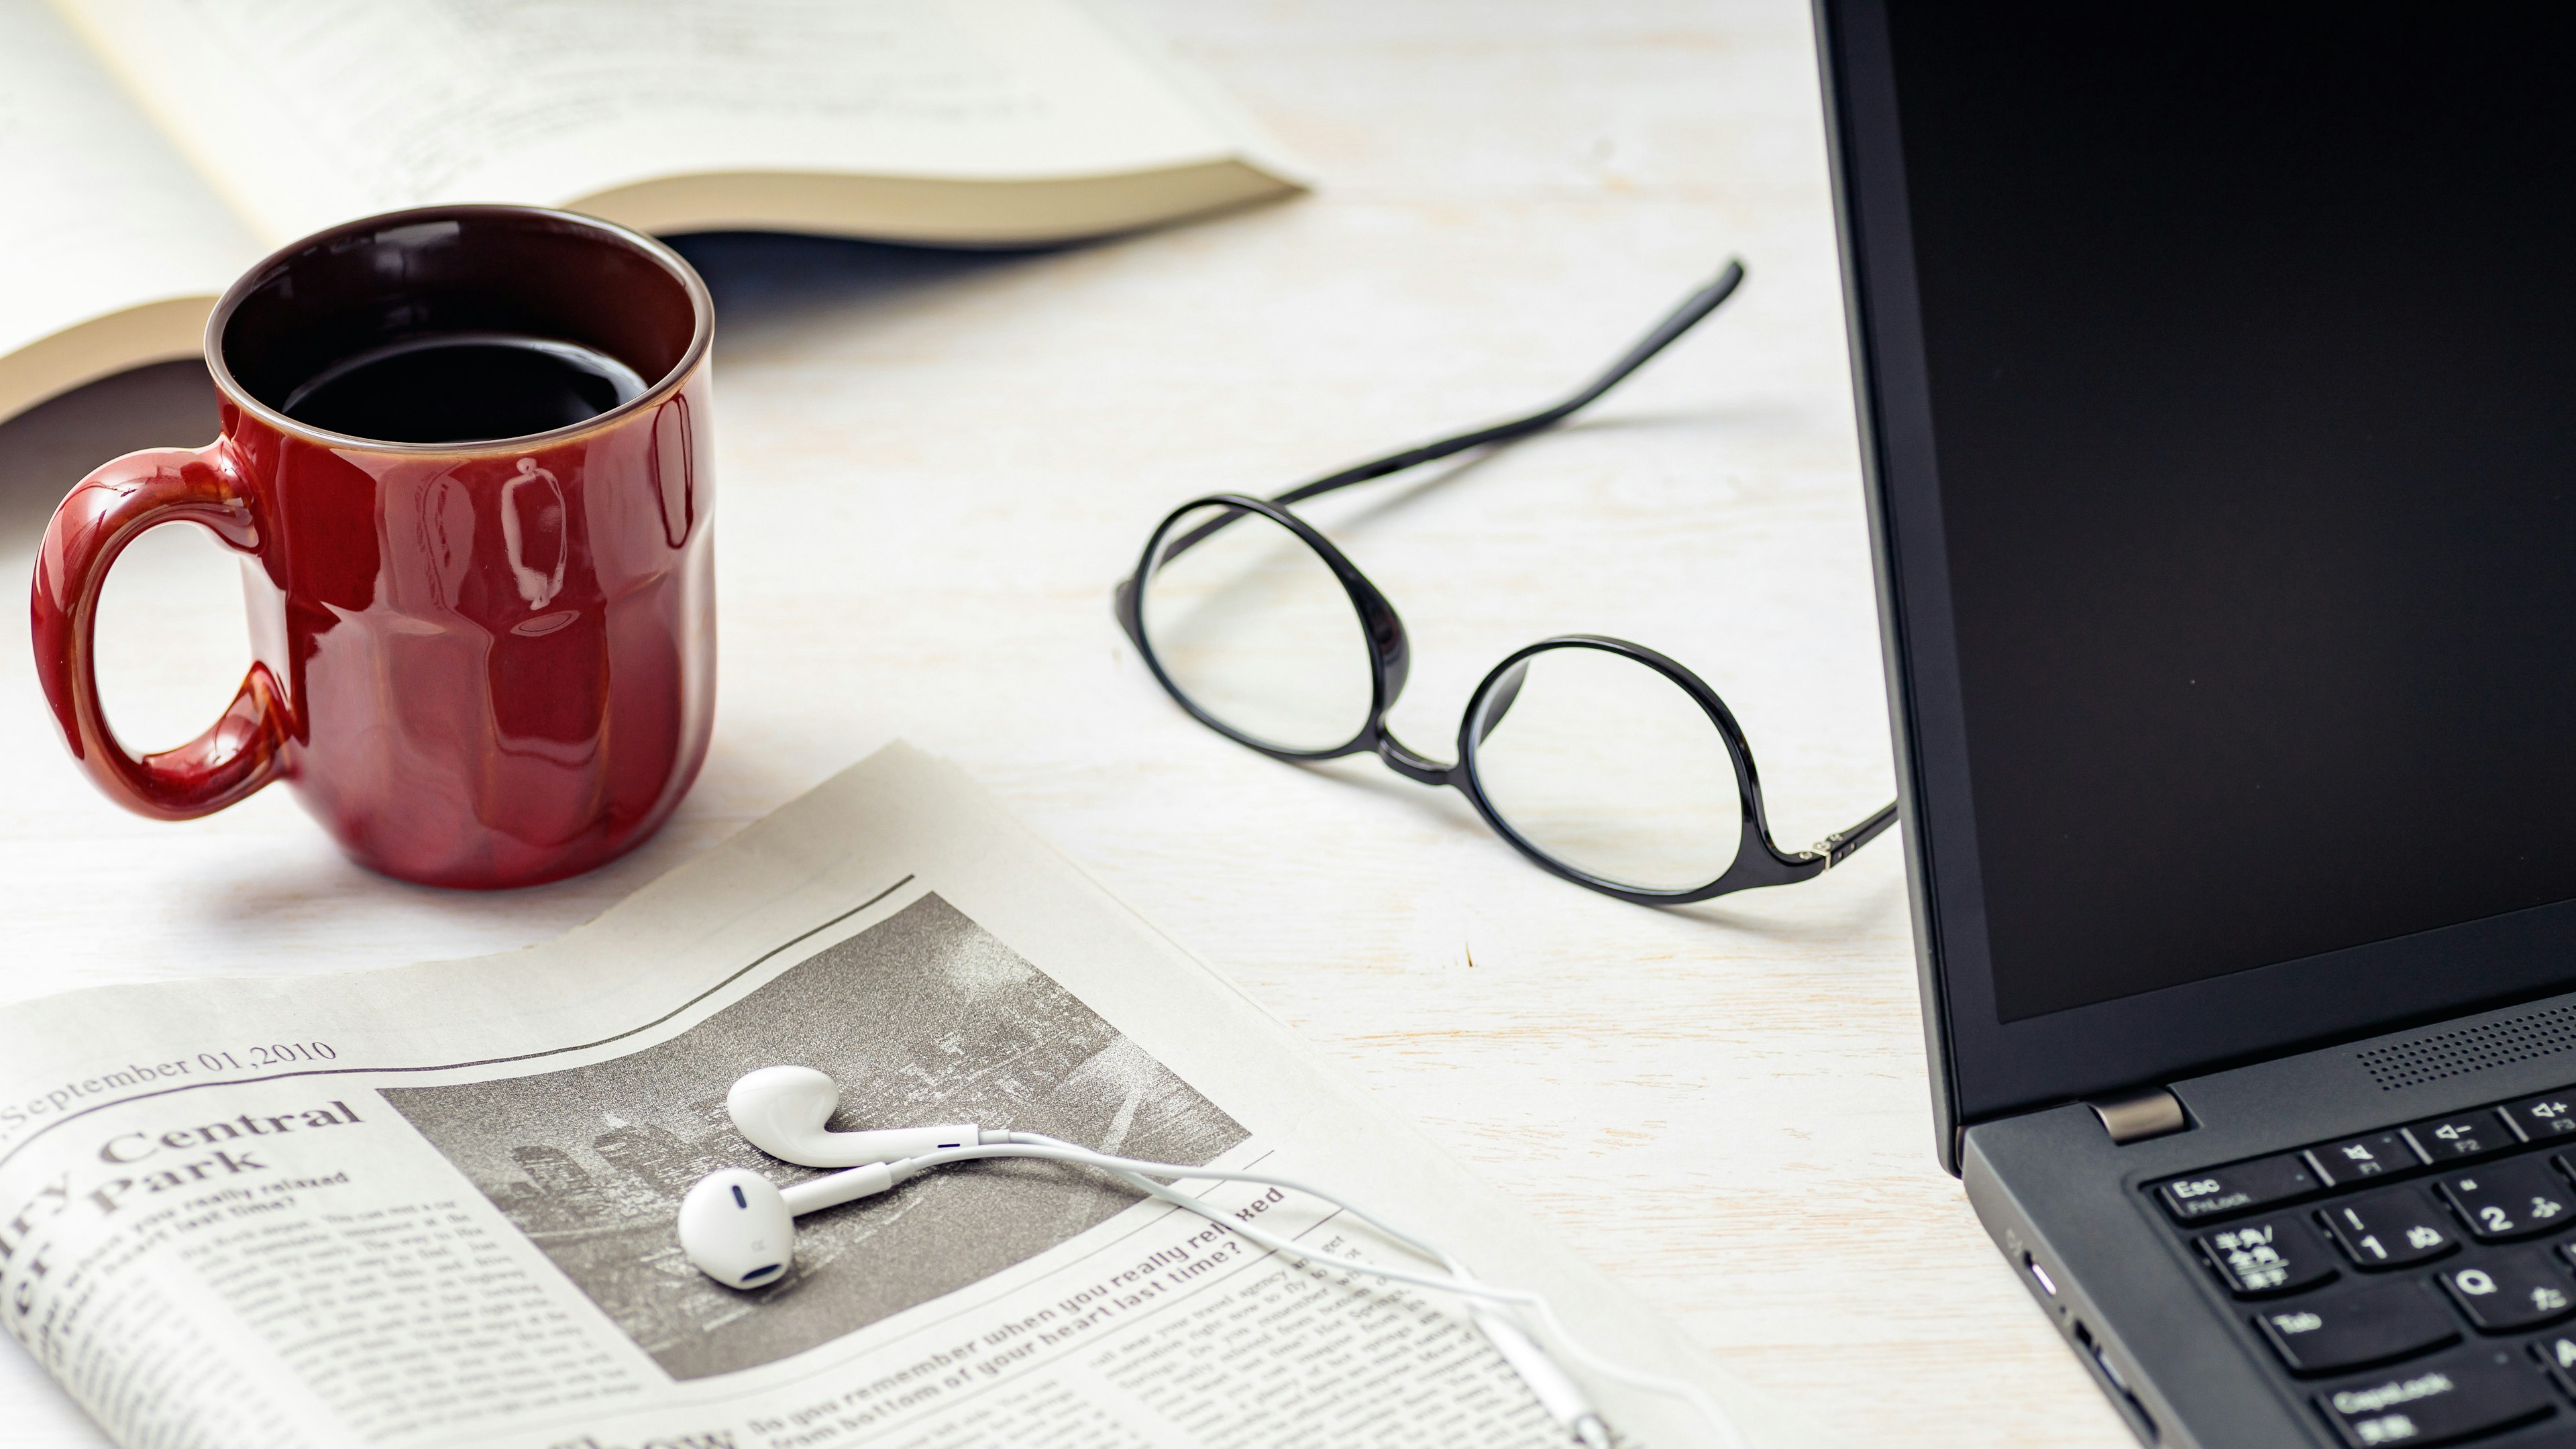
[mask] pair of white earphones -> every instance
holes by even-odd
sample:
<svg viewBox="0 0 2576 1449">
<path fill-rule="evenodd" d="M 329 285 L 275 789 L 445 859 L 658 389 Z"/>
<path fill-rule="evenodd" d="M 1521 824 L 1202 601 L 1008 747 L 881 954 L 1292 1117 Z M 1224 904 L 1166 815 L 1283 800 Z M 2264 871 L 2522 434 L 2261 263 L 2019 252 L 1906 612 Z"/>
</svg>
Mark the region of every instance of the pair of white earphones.
<svg viewBox="0 0 2576 1449">
<path fill-rule="evenodd" d="M 1734 1424 L 1709 1394 L 1692 1384 L 1635 1371 L 1596 1355 L 1573 1338 L 1541 1294 L 1483 1284 L 1455 1257 L 1332 1194 L 1289 1177 L 1115 1157 L 1042 1135 L 959 1124 L 922 1128 L 835 1132 L 826 1125 L 839 1104 L 839 1089 L 827 1074 L 803 1066 L 775 1066 L 750 1072 L 732 1085 L 727 1102 L 730 1118 L 746 1139 L 772 1157 L 803 1166 L 850 1169 L 781 1189 L 757 1172 L 736 1168 L 712 1173 L 690 1188 L 678 1211 L 678 1235 L 689 1261 L 719 1283 L 742 1290 L 778 1281 L 792 1258 L 796 1217 L 883 1192 L 944 1164 L 992 1158 L 1040 1158 L 1092 1168 L 1276 1252 L 1320 1265 L 1459 1295 L 1485 1337 L 1575 1442 L 1589 1449 L 1608 1449 L 1612 1438 L 1581 1387 L 1515 1316 L 1524 1310 L 1574 1361 L 1605 1378 L 1691 1402 L 1733 1446 L 1743 1442 Z M 1248 1182 L 1296 1191 L 1331 1204 L 1441 1269 L 1430 1273 L 1348 1260 L 1302 1246 L 1153 1178 Z"/>
</svg>

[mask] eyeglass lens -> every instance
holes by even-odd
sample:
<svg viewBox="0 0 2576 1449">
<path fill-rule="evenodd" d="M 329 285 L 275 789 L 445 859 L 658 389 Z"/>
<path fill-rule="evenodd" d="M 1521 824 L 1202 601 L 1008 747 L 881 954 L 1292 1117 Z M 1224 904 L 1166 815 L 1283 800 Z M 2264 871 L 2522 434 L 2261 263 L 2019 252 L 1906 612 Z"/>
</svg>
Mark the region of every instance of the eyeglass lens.
<svg viewBox="0 0 2576 1449">
<path fill-rule="evenodd" d="M 1623 654 L 1566 644 L 1531 654 L 1477 699 L 1467 763 L 1491 810 L 1531 848 L 1593 878 L 1644 892 L 1680 892 L 1708 885 L 1726 874 L 1742 840 L 1742 806 L 1734 765 L 1716 725 L 1694 697 L 1662 671 Z M 1165 531 L 1161 554 L 1146 574 L 1140 609 L 1146 640 L 1173 686 L 1210 719 L 1275 749 L 1322 752 L 1350 743 L 1368 724 L 1374 672 L 1359 613 L 1330 565 L 1301 538 L 1269 517 L 1216 503 L 1186 513 Z"/>
<path fill-rule="evenodd" d="M 1531 655 L 1476 701 L 1469 746 L 1469 766 L 1492 811 L 1533 848 L 1578 871 L 1629 889 L 1656 892 L 1691 890 L 1717 881 L 1734 862 L 1742 836 L 1742 805 L 1735 769 L 1721 733 L 1699 702 L 1660 670 L 1624 655 L 1584 646 L 1559 646 Z"/>
<path fill-rule="evenodd" d="M 1366 725 L 1373 700 L 1374 665 L 1357 611 L 1333 570 L 1298 535 L 1263 515 L 1221 505 L 1208 505 L 1181 516 L 1166 532 L 1162 555 L 1146 573 L 1138 606 L 1145 638 L 1169 681 L 1195 708 L 1245 737 L 1290 752 L 1331 750 L 1354 739 Z M 1225 525 L 1192 540 L 1199 530 L 1219 521 Z"/>
</svg>

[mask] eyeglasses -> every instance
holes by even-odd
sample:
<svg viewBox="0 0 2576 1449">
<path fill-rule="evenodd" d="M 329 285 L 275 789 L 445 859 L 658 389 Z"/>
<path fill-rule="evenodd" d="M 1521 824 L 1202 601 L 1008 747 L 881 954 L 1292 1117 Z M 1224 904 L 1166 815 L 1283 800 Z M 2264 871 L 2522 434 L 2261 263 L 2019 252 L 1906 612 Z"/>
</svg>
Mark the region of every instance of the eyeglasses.
<svg viewBox="0 0 2576 1449">
<path fill-rule="evenodd" d="M 1284 761 L 1318 761 L 1370 751 L 1410 780 L 1461 789 L 1488 824 L 1538 865 L 1571 882 L 1635 903 L 1678 904 L 1807 879 L 1839 863 L 1895 821 L 1894 802 L 1806 852 L 1784 853 L 1771 838 L 1750 746 L 1718 694 L 1683 665 L 1640 644 L 1592 635 L 1545 638 L 1504 658 L 1471 694 L 1459 730 L 1455 765 L 1441 765 L 1398 742 L 1384 722 L 1408 676 L 1407 636 L 1392 605 L 1340 550 L 1287 507 L 1307 498 L 1548 429 L 1594 401 L 1722 304 L 1744 279 L 1742 263 L 1732 261 L 1599 377 L 1552 408 L 1363 463 L 1264 500 L 1237 494 L 1211 494 L 1176 508 L 1151 535 L 1135 573 L 1117 587 L 1113 604 L 1120 624 L 1162 686 L 1197 720 L 1233 740 Z"/>
</svg>

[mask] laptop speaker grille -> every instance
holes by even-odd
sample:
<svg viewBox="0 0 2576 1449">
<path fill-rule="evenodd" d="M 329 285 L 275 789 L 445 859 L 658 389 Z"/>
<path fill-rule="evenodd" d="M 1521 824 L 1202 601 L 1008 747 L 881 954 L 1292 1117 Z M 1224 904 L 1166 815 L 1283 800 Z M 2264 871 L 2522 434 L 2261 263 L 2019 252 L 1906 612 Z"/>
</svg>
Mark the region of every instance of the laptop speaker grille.
<svg viewBox="0 0 2576 1449">
<path fill-rule="evenodd" d="M 2439 1032 L 2356 1053 L 2356 1057 L 2382 1091 L 2396 1090 L 2576 1049 L 2576 1005 L 2561 1006 L 2468 1028 Z"/>
</svg>

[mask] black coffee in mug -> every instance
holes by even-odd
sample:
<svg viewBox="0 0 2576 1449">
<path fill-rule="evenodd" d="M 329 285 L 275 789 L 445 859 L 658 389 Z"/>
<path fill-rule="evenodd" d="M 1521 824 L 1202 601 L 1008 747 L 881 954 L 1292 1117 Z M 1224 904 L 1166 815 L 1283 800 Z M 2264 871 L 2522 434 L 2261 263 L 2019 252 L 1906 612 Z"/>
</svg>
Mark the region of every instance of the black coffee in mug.
<svg viewBox="0 0 2576 1449">
<path fill-rule="evenodd" d="M 398 443 L 433 444 L 498 440 L 537 434 L 589 420 L 641 395 L 648 384 L 634 369 L 602 351 L 569 341 L 498 332 L 446 332 L 408 337 L 334 361 L 285 394 L 278 410 L 309 426 L 359 438 Z"/>
</svg>

